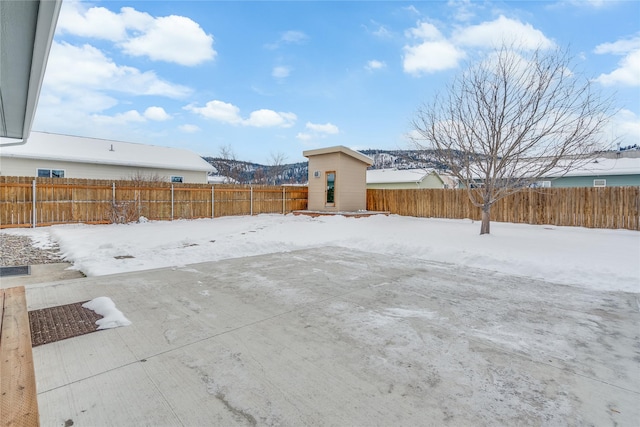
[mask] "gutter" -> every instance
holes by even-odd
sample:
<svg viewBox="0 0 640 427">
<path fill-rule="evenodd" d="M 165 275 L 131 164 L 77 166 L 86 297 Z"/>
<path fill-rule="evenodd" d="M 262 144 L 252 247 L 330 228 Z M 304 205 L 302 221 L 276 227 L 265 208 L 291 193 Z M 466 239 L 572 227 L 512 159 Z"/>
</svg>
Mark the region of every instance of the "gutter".
<svg viewBox="0 0 640 427">
<path fill-rule="evenodd" d="M 23 145 L 27 143 L 27 138 L 23 138 L 17 140 L 13 138 L 0 137 L 0 148 L 5 147 Z M 2 141 L 7 140 L 12 141 L 10 142 L 4 142 Z"/>
</svg>

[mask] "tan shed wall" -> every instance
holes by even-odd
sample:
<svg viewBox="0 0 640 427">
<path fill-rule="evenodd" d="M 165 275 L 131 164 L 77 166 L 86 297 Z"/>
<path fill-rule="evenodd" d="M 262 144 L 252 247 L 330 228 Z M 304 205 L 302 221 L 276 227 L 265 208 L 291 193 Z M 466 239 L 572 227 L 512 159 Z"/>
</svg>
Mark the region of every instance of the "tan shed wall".
<svg viewBox="0 0 640 427">
<path fill-rule="evenodd" d="M 164 169 L 144 168 L 110 165 L 71 162 L 21 158 L 5 157 L 0 156 L 0 175 L 5 176 L 36 176 L 37 170 L 41 168 L 50 169 L 61 169 L 65 171 L 65 178 L 105 179 L 112 180 L 125 180 L 139 173 L 145 176 L 158 176 L 165 177 L 168 183 L 171 176 L 183 176 L 183 183 L 207 183 L 207 172 L 201 171 L 172 170 Z"/>
<path fill-rule="evenodd" d="M 309 196 L 308 209 L 315 211 L 330 211 L 328 212 L 366 210 L 366 164 L 346 154 L 338 152 L 311 156 L 309 158 Z M 326 197 L 325 193 L 326 185 L 326 172 L 336 171 L 335 194 L 335 206 L 326 206 Z M 320 178 L 314 178 L 314 171 L 320 171 Z"/>
</svg>

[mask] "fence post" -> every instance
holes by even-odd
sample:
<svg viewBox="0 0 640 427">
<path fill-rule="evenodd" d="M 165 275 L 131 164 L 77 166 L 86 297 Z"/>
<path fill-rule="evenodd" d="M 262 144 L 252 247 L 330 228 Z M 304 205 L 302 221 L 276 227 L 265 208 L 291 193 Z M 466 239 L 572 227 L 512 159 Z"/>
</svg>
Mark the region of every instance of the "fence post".
<svg viewBox="0 0 640 427">
<path fill-rule="evenodd" d="M 253 216 L 253 186 L 250 186 L 250 215 Z"/>
<path fill-rule="evenodd" d="M 171 188 L 171 220 L 175 219 L 174 218 L 174 186 L 172 183 Z"/>
<path fill-rule="evenodd" d="M 37 223 L 37 219 L 36 198 L 36 182 L 35 178 L 32 182 L 32 228 L 36 228 Z"/>
<path fill-rule="evenodd" d="M 282 186 L 282 203 L 283 210 L 282 212 L 284 216 L 286 213 L 286 197 L 285 188 L 286 187 Z"/>
<path fill-rule="evenodd" d="M 212 209 L 211 212 L 212 219 L 216 218 L 215 217 L 214 202 L 214 185 L 212 185 L 211 190 Z"/>
</svg>

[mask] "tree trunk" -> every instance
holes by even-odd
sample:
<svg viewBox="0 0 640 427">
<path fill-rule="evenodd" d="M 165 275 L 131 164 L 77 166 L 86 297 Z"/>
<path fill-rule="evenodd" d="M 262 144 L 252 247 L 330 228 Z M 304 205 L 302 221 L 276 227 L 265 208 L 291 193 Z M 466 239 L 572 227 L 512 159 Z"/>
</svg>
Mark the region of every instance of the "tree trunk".
<svg viewBox="0 0 640 427">
<path fill-rule="evenodd" d="M 484 205 L 482 209 L 482 213 L 481 220 L 482 218 L 480 235 L 486 234 L 490 234 L 490 210 L 491 206 L 489 205 Z"/>
</svg>

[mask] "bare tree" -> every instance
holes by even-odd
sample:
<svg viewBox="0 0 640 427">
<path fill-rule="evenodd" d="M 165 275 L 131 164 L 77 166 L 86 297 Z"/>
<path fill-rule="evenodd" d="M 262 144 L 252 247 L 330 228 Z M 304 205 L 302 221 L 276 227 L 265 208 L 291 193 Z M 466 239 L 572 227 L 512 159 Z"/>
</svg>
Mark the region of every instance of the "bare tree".
<svg viewBox="0 0 640 427">
<path fill-rule="evenodd" d="M 270 153 L 269 184 L 276 185 L 282 181 L 282 176 L 284 172 L 284 163 L 286 159 L 286 155 L 281 152 L 273 153 Z"/>
<path fill-rule="evenodd" d="M 222 161 L 217 162 L 218 172 L 220 175 L 224 176 L 227 183 L 239 183 L 241 176 L 241 171 L 237 162 L 236 157 L 231 144 L 228 144 L 220 147 L 220 157 Z"/>
<path fill-rule="evenodd" d="M 482 208 L 481 234 L 490 233 L 490 213 L 492 205 L 503 197 L 533 185 L 552 172 L 556 178 L 586 163 L 601 146 L 600 134 L 612 113 L 610 99 L 604 98 L 595 92 L 589 80 L 573 73 L 568 52 L 560 49 L 549 51 L 538 49 L 526 54 L 513 45 L 504 44 L 489 56 L 458 75 L 442 94 L 420 109 L 412 123 L 415 132 L 414 143 L 421 149 L 430 150 L 436 161 L 444 164 L 466 189 L 473 204 Z"/>
</svg>

